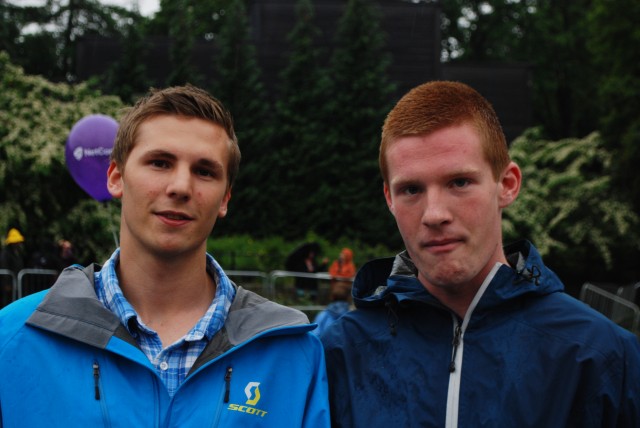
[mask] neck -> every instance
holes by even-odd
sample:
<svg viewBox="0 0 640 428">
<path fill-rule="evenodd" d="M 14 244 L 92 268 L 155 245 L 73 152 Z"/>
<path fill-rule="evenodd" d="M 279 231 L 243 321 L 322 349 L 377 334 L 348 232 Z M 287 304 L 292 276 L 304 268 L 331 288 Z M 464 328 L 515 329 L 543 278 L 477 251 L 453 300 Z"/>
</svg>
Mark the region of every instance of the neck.
<svg viewBox="0 0 640 428">
<path fill-rule="evenodd" d="M 205 256 L 182 259 L 160 259 L 143 255 L 132 256 L 122 247 L 117 271 L 119 282 L 124 295 L 134 308 L 144 323 L 158 332 L 165 346 L 173 342 L 190 330 L 208 309 L 215 295 L 215 281 L 207 274 Z"/>
</svg>

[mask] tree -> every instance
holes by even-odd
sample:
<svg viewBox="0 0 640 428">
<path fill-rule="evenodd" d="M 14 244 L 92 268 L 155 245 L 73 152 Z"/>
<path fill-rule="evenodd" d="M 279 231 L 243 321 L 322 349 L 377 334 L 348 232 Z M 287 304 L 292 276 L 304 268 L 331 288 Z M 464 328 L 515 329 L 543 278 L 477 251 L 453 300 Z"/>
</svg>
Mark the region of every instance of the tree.
<svg viewBox="0 0 640 428">
<path fill-rule="evenodd" d="M 72 179 L 66 168 L 64 157 L 65 141 L 73 125 L 84 116 L 96 113 L 114 116 L 123 106 L 117 97 L 105 97 L 83 84 L 75 86 L 51 83 L 40 77 L 28 76 L 19 68 L 11 64 L 6 53 L 0 53 L 0 158 L 0 230 L 6 230 L 9 225 L 19 225 L 26 238 L 27 249 L 31 252 L 46 244 L 61 238 L 69 239 L 74 243 L 80 260 L 99 260 L 109 255 L 113 248 L 112 224 L 117 223 L 117 217 L 96 201 L 92 200 Z"/>
<path fill-rule="evenodd" d="M 118 96 L 126 103 L 133 104 L 139 96 L 147 91 L 149 87 L 147 73 L 147 68 L 141 59 L 146 53 L 146 47 L 140 25 L 130 25 L 125 31 L 124 35 L 119 40 L 122 51 L 120 58 L 113 65 L 101 78 L 104 82 L 104 92 Z"/>
<path fill-rule="evenodd" d="M 314 150 L 322 150 L 323 156 L 317 168 L 322 173 L 306 220 L 316 227 L 317 233 L 334 239 L 343 235 L 356 238 L 380 240 L 380 230 L 395 230 L 391 216 L 386 212 L 377 160 L 381 125 L 391 106 L 391 95 L 396 88 L 387 75 L 391 57 L 386 49 L 385 34 L 381 28 L 379 11 L 374 3 L 367 0 L 349 0 L 336 29 L 335 48 L 331 56 L 328 73 L 331 78 L 329 92 L 332 98 L 324 105 L 323 118 L 326 127 L 323 144 Z M 397 235 L 386 239 L 386 245 L 396 244 Z"/>
<path fill-rule="evenodd" d="M 539 129 L 531 129 L 511 144 L 511 157 L 521 166 L 523 174 L 523 186 L 516 202 L 505 210 L 504 232 L 506 241 L 523 237 L 531 240 L 538 248 L 550 267 L 559 274 L 572 294 L 576 295 L 584 281 L 624 282 L 637 280 L 640 270 L 637 265 L 637 253 L 640 248 L 640 218 L 612 183 L 614 168 L 613 156 L 606 148 L 599 134 L 593 133 L 582 139 L 571 138 L 558 141 L 543 140 Z"/>
<path fill-rule="evenodd" d="M 27 6 L 18 10 L 12 8 L 9 15 L 17 20 L 21 36 L 14 40 L 15 47 L 9 52 L 13 52 L 12 58 L 16 63 L 25 67 L 27 73 L 41 75 L 52 81 L 62 81 L 71 82 L 75 81 L 76 44 L 79 38 L 88 35 L 101 35 L 107 37 L 118 37 L 130 22 L 142 20 L 140 15 L 117 6 L 103 5 L 97 0 L 48 0 L 44 6 Z M 35 26 L 36 31 L 28 34 L 21 34 L 26 26 Z"/>
<path fill-rule="evenodd" d="M 176 13 L 180 13 L 178 9 L 188 7 L 195 18 L 192 23 L 193 27 L 188 30 L 196 37 L 196 40 L 211 40 L 219 34 L 222 25 L 228 8 L 234 0 L 160 0 L 160 8 L 153 18 L 145 27 L 145 33 L 152 35 L 167 35 L 171 32 L 171 28 L 175 23 L 175 19 Z"/>
<path fill-rule="evenodd" d="M 541 125 L 547 138 L 583 137 L 596 129 L 597 113 L 593 99 L 597 78 L 587 46 L 589 38 L 586 22 L 587 13 L 590 8 L 591 0 L 518 0 L 511 1 L 497 0 L 457 0 L 443 2 L 443 24 L 442 28 L 443 56 L 446 60 L 467 61 L 494 61 L 528 63 L 533 67 L 533 109 L 535 122 Z"/>
<path fill-rule="evenodd" d="M 273 210 L 269 233 L 280 234 L 287 239 L 300 239 L 315 226 L 308 223 L 308 212 L 319 207 L 311 207 L 299 200 L 292 200 L 291 195 L 301 195 L 308 194 L 318 188 L 325 174 L 319 167 L 325 157 L 326 135 L 326 118 L 318 113 L 322 106 L 328 102 L 329 96 L 328 81 L 323 60 L 324 52 L 317 48 L 316 40 L 320 33 L 314 22 L 314 8 L 311 0 L 298 0 L 296 7 L 296 22 L 287 37 L 290 47 L 285 68 L 281 72 L 279 78 L 280 83 L 275 105 L 277 113 L 275 135 L 271 144 L 270 159 L 271 170 L 280 172 L 272 175 L 268 183 L 264 183 L 269 189 Z"/>
<path fill-rule="evenodd" d="M 625 189 L 636 210 L 640 212 L 640 178 L 637 173 L 637 166 L 640 162 L 640 89 L 637 83 L 640 76 L 640 53 L 635 47 L 640 45 L 640 29 L 638 25 L 640 18 L 640 2 L 629 0 L 616 2 L 615 6 L 608 0 L 594 0 L 589 15 L 589 52 L 593 57 L 598 78 L 594 81 L 598 88 L 591 95 L 597 95 L 600 119 L 599 123 L 603 138 L 617 160 L 614 179 L 619 189 Z"/>
<path fill-rule="evenodd" d="M 194 31 L 194 24 L 196 21 L 193 9 L 188 0 L 173 1 L 173 17 L 169 30 L 169 35 L 171 42 L 169 53 L 170 60 L 172 67 L 169 77 L 167 79 L 167 86 L 182 85 L 189 83 L 199 85 L 199 79 L 193 66 L 192 58 L 194 45 L 196 38 Z"/>
<path fill-rule="evenodd" d="M 219 34 L 216 40 L 218 55 L 214 59 L 216 76 L 211 85 L 211 93 L 222 101 L 231 112 L 234 118 L 234 124 L 239 141 L 243 160 L 234 190 L 228 218 L 220 224 L 220 230 L 246 231 L 249 226 L 259 235 L 262 226 L 272 221 L 270 211 L 262 208 L 271 204 L 262 189 L 273 173 L 268 164 L 263 163 L 269 156 L 273 121 L 270 114 L 255 47 L 252 43 L 249 34 L 249 27 L 244 0 L 232 0 L 225 14 Z M 235 205 L 243 208 L 238 210 L 234 209 Z"/>
</svg>

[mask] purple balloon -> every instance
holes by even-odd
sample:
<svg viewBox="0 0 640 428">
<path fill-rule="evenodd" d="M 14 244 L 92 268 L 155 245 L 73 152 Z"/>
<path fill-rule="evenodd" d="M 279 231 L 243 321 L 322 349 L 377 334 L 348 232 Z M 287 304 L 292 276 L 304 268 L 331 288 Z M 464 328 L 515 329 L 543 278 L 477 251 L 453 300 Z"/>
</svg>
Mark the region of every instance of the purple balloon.
<svg viewBox="0 0 640 428">
<path fill-rule="evenodd" d="M 107 188 L 107 172 L 109 164 L 109 157 L 113 147 L 115 138 L 118 128 L 117 120 L 105 115 L 96 114 L 83 117 L 73 126 L 66 142 L 65 155 L 67 166 L 76 183 L 93 198 L 101 202 L 107 201 L 112 198 Z"/>
</svg>

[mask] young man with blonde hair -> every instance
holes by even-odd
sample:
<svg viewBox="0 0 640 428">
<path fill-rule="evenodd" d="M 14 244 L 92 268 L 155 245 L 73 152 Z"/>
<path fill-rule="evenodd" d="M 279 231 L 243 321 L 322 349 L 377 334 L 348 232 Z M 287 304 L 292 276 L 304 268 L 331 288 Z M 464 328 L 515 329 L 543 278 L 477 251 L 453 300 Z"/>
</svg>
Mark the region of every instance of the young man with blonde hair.
<svg viewBox="0 0 640 428">
<path fill-rule="evenodd" d="M 392 259 L 373 261 L 362 267 L 354 282 L 353 298 L 357 309 L 344 315 L 323 333 L 329 380 L 332 424 L 336 427 L 634 427 L 640 426 L 640 347 L 637 338 L 565 293 L 558 277 L 545 266 L 533 244 L 525 241 L 502 247 L 501 214 L 517 197 L 522 180 L 520 168 L 509 158 L 506 141 L 493 108 L 479 93 L 463 83 L 435 81 L 414 88 L 400 100 L 387 117 L 383 127 L 379 159 L 387 205 L 395 219 L 407 250 Z"/>
<path fill-rule="evenodd" d="M 303 313 L 276 304 L 233 284 L 213 257 L 206 253 L 206 243 L 217 219 L 225 216 L 240 161 L 240 152 L 230 115 L 218 100 L 192 85 L 153 91 L 134 105 L 121 120 L 106 183 L 112 196 L 121 200 L 120 246 L 103 266 L 72 267 L 65 270 L 50 291 L 26 297 L 0 312 L 0 427 L 250 427 L 318 427 L 329 425 L 326 377 L 322 347 Z"/>
</svg>

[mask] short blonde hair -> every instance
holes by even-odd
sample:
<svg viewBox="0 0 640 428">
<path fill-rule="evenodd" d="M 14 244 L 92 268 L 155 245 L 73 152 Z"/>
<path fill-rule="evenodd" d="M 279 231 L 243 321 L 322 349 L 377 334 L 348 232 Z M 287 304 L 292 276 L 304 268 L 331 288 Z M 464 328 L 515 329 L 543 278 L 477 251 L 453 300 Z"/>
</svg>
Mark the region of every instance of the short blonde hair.
<svg viewBox="0 0 640 428">
<path fill-rule="evenodd" d="M 236 135 L 234 130 L 232 116 L 220 101 L 205 91 L 192 85 L 187 85 L 158 89 L 153 89 L 144 97 L 137 101 L 133 107 L 129 108 L 121 119 L 111 155 L 111 159 L 123 172 L 128 157 L 136 142 L 139 127 L 144 122 L 154 117 L 162 115 L 171 115 L 202 119 L 220 126 L 224 129 L 229 139 L 230 152 L 227 170 L 228 188 L 231 188 L 238 174 L 241 155 Z"/>
</svg>

